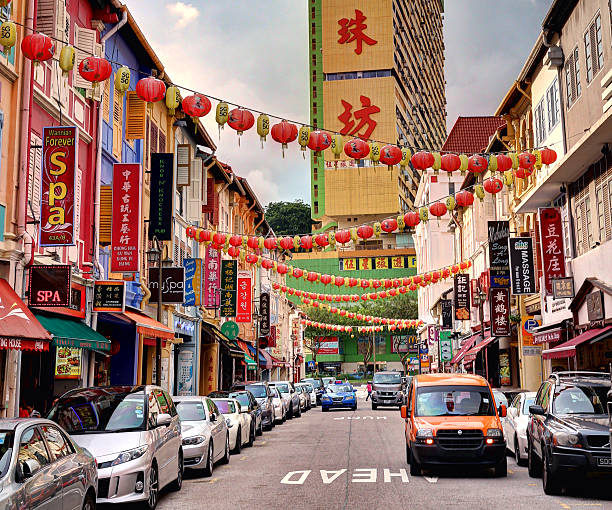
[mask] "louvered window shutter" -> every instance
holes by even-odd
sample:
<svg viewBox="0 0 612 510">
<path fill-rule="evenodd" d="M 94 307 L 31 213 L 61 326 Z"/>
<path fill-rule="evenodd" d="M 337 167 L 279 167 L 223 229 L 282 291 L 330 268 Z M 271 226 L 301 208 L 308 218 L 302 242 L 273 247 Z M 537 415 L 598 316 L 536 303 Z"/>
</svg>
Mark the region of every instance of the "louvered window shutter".
<svg viewBox="0 0 612 510">
<path fill-rule="evenodd" d="M 123 134 L 123 96 L 119 94 L 114 94 L 113 107 L 113 155 L 120 163 L 122 160 Z"/>
<path fill-rule="evenodd" d="M 31 137 L 31 143 L 29 163 L 29 184 L 28 197 L 31 207 L 28 205 L 27 212 L 28 217 L 32 218 L 32 210 L 34 215 L 35 219 L 40 219 L 41 198 L 41 179 L 42 157 L 42 140 L 38 137 L 32 134 Z M 37 149 L 33 147 L 37 145 Z"/>
<path fill-rule="evenodd" d="M 56 0 L 38 0 L 38 5 L 36 23 L 36 27 L 37 31 L 41 32 L 48 36 L 52 37 L 56 37 L 57 11 Z"/>
<path fill-rule="evenodd" d="M 166 151 L 166 136 L 164 132 L 160 129 L 158 129 L 158 143 L 157 152 L 161 153 L 165 153 Z"/>
<path fill-rule="evenodd" d="M 110 84 L 110 80 L 107 80 L 103 86 L 103 97 L 102 104 L 103 114 L 103 118 L 106 123 L 110 124 L 110 102 L 111 98 L 110 89 L 111 89 Z"/>
<path fill-rule="evenodd" d="M 178 265 L 180 261 L 179 260 L 180 256 L 179 249 L 179 242 L 178 237 L 175 236 L 174 241 L 173 259 L 174 263 Z"/>
<path fill-rule="evenodd" d="M 101 187 L 100 206 L 100 227 L 99 237 L 100 245 L 105 246 L 110 245 L 111 241 L 112 215 L 112 188 L 109 184 Z"/>
<path fill-rule="evenodd" d="M 598 73 L 599 69 L 599 62 L 597 48 L 596 31 L 594 22 L 589 28 L 589 32 L 588 36 L 590 40 L 591 54 L 592 65 L 593 75 L 594 77 Z"/>
<path fill-rule="evenodd" d="M 177 147 L 177 174 L 176 185 L 179 187 L 190 186 L 191 156 L 191 145 L 187 144 L 179 144 Z"/>
<path fill-rule="evenodd" d="M 189 185 L 187 199 L 187 220 L 194 222 L 198 222 L 201 220 L 202 208 L 202 181 L 202 161 L 197 158 L 191 162 L 192 169 L 191 172 L 191 181 Z"/>
<path fill-rule="evenodd" d="M 75 24 L 75 42 L 76 56 L 74 69 L 78 70 L 80 64 L 84 59 L 97 53 L 97 31 L 80 27 Z M 78 71 L 72 73 L 73 75 L 73 86 L 81 88 L 92 91 L 92 83 L 81 77 Z"/>
<path fill-rule="evenodd" d="M 145 139 L 145 130 L 146 106 L 144 101 L 138 97 L 135 91 L 128 91 L 126 94 L 126 132 L 125 136 L 127 140 Z"/>
</svg>

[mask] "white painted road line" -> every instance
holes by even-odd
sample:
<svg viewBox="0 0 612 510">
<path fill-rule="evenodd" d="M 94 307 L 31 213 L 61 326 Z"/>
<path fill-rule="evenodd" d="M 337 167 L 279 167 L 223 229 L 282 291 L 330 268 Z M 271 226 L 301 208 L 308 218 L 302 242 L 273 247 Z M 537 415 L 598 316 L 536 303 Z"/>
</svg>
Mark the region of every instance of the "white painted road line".
<svg viewBox="0 0 612 510">
<path fill-rule="evenodd" d="M 375 483 L 383 481 L 385 483 L 391 483 L 397 479 L 401 479 L 401 483 L 409 483 L 409 477 L 405 469 L 401 468 L 395 472 L 387 468 L 382 469 L 382 481 L 378 475 L 379 468 L 355 468 L 351 474 L 346 474 L 351 477 L 351 483 Z M 312 470 L 297 470 L 289 472 L 281 479 L 280 483 L 286 485 L 303 485 L 311 474 Z M 332 483 L 341 476 L 347 473 L 347 468 L 336 470 L 320 470 L 320 474 L 322 483 L 327 485 Z M 437 482 L 437 477 L 433 483 Z M 433 480 L 428 478 L 429 481 Z"/>
</svg>

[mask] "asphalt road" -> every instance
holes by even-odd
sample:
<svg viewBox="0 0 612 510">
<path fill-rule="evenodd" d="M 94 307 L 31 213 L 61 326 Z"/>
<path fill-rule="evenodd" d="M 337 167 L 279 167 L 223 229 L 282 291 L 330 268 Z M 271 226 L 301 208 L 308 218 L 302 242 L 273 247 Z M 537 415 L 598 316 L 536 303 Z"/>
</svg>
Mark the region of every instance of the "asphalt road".
<svg viewBox="0 0 612 510">
<path fill-rule="evenodd" d="M 260 436 L 252 448 L 246 448 L 226 466 L 217 466 L 211 478 L 188 475 L 180 493 L 163 493 L 158 508 L 162 510 L 191 509 L 277 509 L 288 510 L 311 509 L 334 510 L 353 509 L 427 509 L 466 508 L 470 510 L 499 508 L 582 509 L 612 509 L 612 479 L 592 480 L 580 487 L 571 488 L 561 497 L 544 496 L 540 479 L 529 479 L 526 468 L 517 466 L 513 458 L 508 456 L 508 478 L 494 478 L 491 473 L 456 469 L 447 472 L 427 473 L 421 477 L 411 477 L 406 463 L 402 420 L 397 409 L 379 409 L 374 412 L 361 396 L 358 410 L 354 412 L 342 410 L 323 413 L 318 407 Z"/>
</svg>

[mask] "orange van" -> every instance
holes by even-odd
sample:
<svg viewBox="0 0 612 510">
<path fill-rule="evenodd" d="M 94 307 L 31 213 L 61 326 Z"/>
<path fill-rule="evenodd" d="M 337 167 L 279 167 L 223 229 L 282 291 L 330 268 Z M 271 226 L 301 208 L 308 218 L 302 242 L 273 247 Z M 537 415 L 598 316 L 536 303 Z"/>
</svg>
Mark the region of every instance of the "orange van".
<svg viewBox="0 0 612 510">
<path fill-rule="evenodd" d="M 501 405 L 497 408 L 489 385 L 483 377 L 469 374 L 431 374 L 414 376 L 408 393 L 406 405 L 401 407 L 401 414 L 405 421 L 406 453 L 411 475 L 419 476 L 423 467 L 433 467 L 445 465 L 469 465 L 493 468 L 496 476 L 507 477 L 506 446 L 500 417 L 506 417 L 506 405 Z"/>
</svg>

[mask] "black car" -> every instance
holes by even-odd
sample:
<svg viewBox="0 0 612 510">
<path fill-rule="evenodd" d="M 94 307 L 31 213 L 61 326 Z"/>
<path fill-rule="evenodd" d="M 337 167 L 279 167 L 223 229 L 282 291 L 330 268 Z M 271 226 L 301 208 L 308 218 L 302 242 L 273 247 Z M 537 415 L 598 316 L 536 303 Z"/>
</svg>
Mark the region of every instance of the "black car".
<svg viewBox="0 0 612 510">
<path fill-rule="evenodd" d="M 319 378 L 303 378 L 299 381 L 312 384 L 315 390 L 316 394 L 316 404 L 321 406 L 321 398 L 324 392 L 324 386 L 323 381 Z"/>
<path fill-rule="evenodd" d="M 548 380 L 541 384 L 534 405 L 528 407 L 531 415 L 527 430 L 528 470 L 531 477 L 542 476 L 544 492 L 548 494 L 558 494 L 563 486 L 564 479 L 594 473 L 605 473 L 612 474 L 612 460 L 610 454 L 610 438 L 606 407 L 607 395 L 611 385 L 608 374 L 596 372 L 558 372 L 551 375 Z"/>
<path fill-rule="evenodd" d="M 251 392 L 257 401 L 261 408 L 261 415 L 262 425 L 265 429 L 270 430 L 275 426 L 273 398 L 267 382 L 263 381 L 259 382 L 235 383 L 231 388 L 231 391 L 247 390 Z"/>
<path fill-rule="evenodd" d="M 252 422 L 255 423 L 255 431 L 256 435 L 261 435 L 263 432 L 262 415 L 262 410 L 253 394 L 247 390 L 233 390 L 229 391 L 214 391 L 207 395 L 209 398 L 232 398 L 237 400 L 240 404 L 243 410 L 247 408 L 252 417 Z"/>
</svg>

